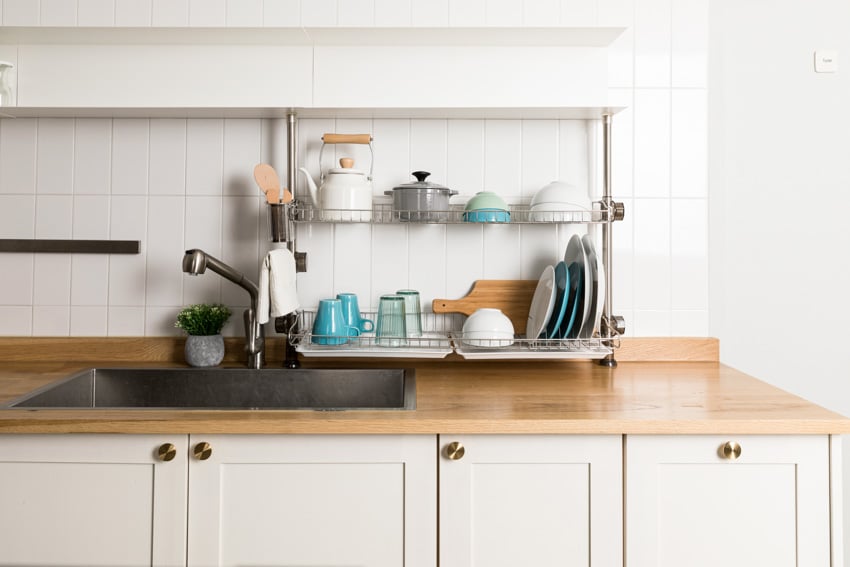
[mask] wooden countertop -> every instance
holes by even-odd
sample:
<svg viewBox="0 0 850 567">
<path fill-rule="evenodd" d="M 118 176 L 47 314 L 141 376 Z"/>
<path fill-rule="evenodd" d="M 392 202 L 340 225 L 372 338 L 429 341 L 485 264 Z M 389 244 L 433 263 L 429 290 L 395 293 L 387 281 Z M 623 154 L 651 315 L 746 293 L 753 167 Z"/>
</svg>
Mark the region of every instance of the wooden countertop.
<svg viewBox="0 0 850 567">
<path fill-rule="evenodd" d="M 62 410 L 0 409 L 0 433 L 215 433 L 452 434 L 477 434 L 833 434 L 850 433 L 850 420 L 716 362 L 621 362 L 616 369 L 608 369 L 591 362 L 405 362 L 382 366 L 417 366 L 417 409 L 412 411 L 347 411 L 341 412 L 245 410 Z M 0 405 L 82 368 L 129 365 L 111 361 L 82 362 L 0 362 Z M 330 361 L 322 366 L 369 366 L 363 363 Z M 182 366 L 173 362 L 153 361 L 132 366 Z"/>
</svg>

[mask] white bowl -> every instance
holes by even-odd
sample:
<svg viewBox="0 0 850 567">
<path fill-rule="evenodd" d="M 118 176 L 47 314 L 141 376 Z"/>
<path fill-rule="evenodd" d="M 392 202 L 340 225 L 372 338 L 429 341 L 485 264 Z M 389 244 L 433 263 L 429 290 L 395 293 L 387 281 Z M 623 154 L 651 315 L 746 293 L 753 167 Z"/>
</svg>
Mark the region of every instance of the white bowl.
<svg viewBox="0 0 850 567">
<path fill-rule="evenodd" d="M 492 308 L 482 308 L 477 310 L 468 317 L 463 326 L 462 335 L 462 342 L 470 346 L 499 348 L 512 345 L 514 341 L 514 328 L 511 320 L 498 309 Z"/>
<path fill-rule="evenodd" d="M 532 207 L 547 203 L 555 203 L 559 204 L 572 203 L 583 209 L 591 210 L 591 200 L 587 193 L 572 184 L 560 181 L 554 181 L 539 189 L 535 194 L 530 203 Z"/>
<path fill-rule="evenodd" d="M 537 222 L 581 222 L 591 220 L 590 209 L 576 203 L 566 202 L 541 203 L 531 206 L 529 211 L 529 220 Z"/>
</svg>

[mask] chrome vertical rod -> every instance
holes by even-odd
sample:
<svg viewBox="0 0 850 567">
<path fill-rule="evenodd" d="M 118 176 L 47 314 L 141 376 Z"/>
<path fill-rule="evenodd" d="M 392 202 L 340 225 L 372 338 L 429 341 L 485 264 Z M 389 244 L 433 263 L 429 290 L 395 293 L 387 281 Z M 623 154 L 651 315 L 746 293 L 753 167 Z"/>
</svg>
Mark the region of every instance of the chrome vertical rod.
<svg viewBox="0 0 850 567">
<path fill-rule="evenodd" d="M 612 247 L 613 199 L 611 193 L 611 163 L 612 147 L 611 136 L 612 114 L 606 113 L 602 115 L 603 138 L 603 194 L 602 199 L 608 216 L 607 220 L 602 226 L 602 254 L 605 271 L 606 285 L 601 333 L 602 338 L 612 339 L 613 316 L 612 311 Z M 606 356 L 600 363 L 614 368 L 617 364 L 613 354 Z"/>
<path fill-rule="evenodd" d="M 293 221 L 293 206 L 298 197 L 295 190 L 297 169 L 297 119 L 294 111 L 289 111 L 287 115 L 287 160 L 286 183 L 293 196 L 293 201 L 287 205 L 288 212 L 287 219 L 287 230 L 289 237 L 287 241 L 287 247 L 294 255 L 296 251 L 296 228 Z M 283 366 L 287 368 L 296 368 L 300 367 L 295 348 L 291 343 L 290 337 L 298 333 L 298 315 L 293 313 L 284 317 L 284 328 L 288 330 L 286 337 L 286 345 Z"/>
</svg>

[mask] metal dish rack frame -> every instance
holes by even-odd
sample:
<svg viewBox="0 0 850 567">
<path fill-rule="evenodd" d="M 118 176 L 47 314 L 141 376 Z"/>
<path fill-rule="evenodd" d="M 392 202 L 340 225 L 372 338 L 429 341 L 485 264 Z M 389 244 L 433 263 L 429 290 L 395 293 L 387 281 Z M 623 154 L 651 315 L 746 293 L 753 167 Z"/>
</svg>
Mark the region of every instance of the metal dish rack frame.
<svg viewBox="0 0 850 567">
<path fill-rule="evenodd" d="M 593 204 L 593 210 L 533 211 L 527 206 L 510 206 L 511 217 L 508 223 L 466 222 L 463 207 L 452 206 L 446 211 L 395 211 L 390 204 L 376 203 L 370 211 L 322 210 L 307 205 L 297 197 L 285 207 L 285 230 L 273 236 L 273 241 L 284 242 L 297 258 L 294 223 L 380 223 L 490 224 L 601 224 L 601 257 L 605 270 L 606 286 L 603 310 L 598 331 L 592 338 L 556 339 L 528 339 L 517 336 L 510 345 L 472 343 L 462 340 L 462 315 L 442 319 L 423 312 L 424 337 L 409 337 L 403 348 L 380 345 L 372 332 L 356 337 L 341 345 L 315 345 L 311 331 L 313 311 L 306 311 L 277 319 L 275 323 L 276 331 L 287 334 L 286 367 L 298 367 L 297 352 L 307 356 L 333 356 L 418 357 L 441 358 L 453 351 L 466 358 L 495 359 L 503 358 L 554 359 L 591 358 L 608 367 L 615 367 L 617 363 L 614 353 L 619 346 L 619 337 L 625 331 L 624 319 L 612 313 L 612 224 L 624 218 L 624 204 L 614 201 L 611 193 L 612 113 L 604 112 L 600 115 L 603 137 L 602 198 Z M 287 148 L 288 152 L 287 186 L 294 191 L 297 168 L 296 134 L 297 120 L 294 111 L 287 114 Z M 298 271 L 306 271 L 306 258 L 302 261 Z"/>
</svg>

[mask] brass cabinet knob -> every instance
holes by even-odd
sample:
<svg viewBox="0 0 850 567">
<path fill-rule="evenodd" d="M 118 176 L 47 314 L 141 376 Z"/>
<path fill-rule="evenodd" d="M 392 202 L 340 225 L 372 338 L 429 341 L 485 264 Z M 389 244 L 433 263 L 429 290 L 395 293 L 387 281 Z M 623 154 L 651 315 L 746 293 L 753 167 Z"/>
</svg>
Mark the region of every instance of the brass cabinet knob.
<svg viewBox="0 0 850 567">
<path fill-rule="evenodd" d="M 740 457 L 742 450 L 741 446 L 738 442 L 730 441 L 721 446 L 719 452 L 721 457 L 730 460 L 734 460 Z"/>
<path fill-rule="evenodd" d="M 450 442 L 446 447 L 445 453 L 447 458 L 451 460 L 460 460 L 465 454 L 465 449 L 461 442 Z"/>
<path fill-rule="evenodd" d="M 156 455 L 159 460 L 166 462 L 173 460 L 177 456 L 177 451 L 175 445 L 171 443 L 163 443 L 157 450 Z"/>
<path fill-rule="evenodd" d="M 210 444 L 206 442 L 200 442 L 194 446 L 193 453 L 194 457 L 199 460 L 205 460 L 209 459 L 212 453 L 212 449 Z"/>
</svg>

